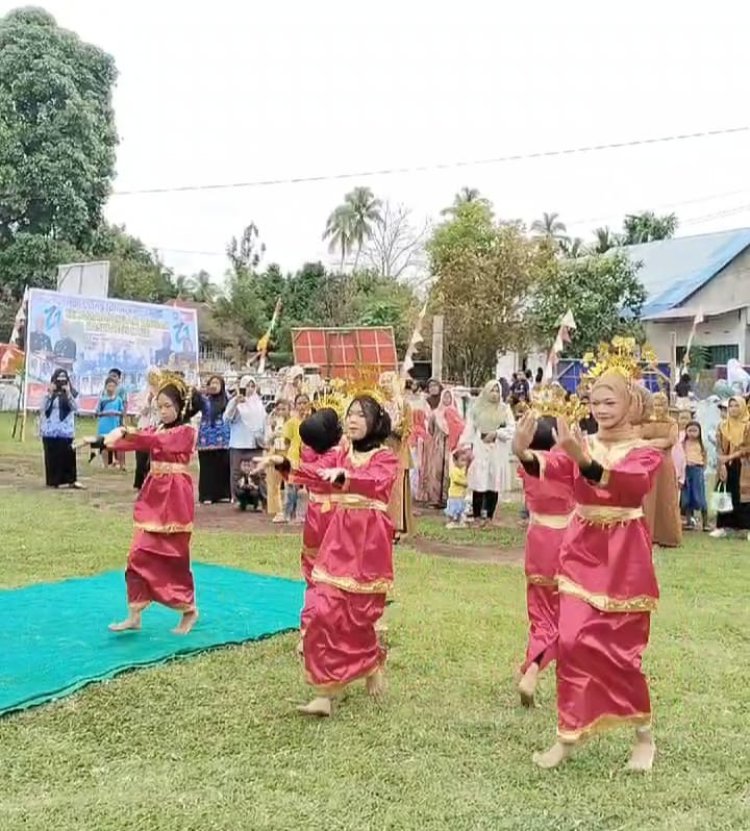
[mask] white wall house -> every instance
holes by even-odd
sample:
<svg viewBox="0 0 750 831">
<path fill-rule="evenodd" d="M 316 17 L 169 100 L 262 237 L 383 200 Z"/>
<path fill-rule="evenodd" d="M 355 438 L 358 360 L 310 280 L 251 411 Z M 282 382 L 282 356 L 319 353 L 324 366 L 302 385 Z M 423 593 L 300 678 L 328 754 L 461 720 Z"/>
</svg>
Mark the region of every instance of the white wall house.
<svg viewBox="0 0 750 831">
<path fill-rule="evenodd" d="M 637 274 L 647 292 L 647 300 L 641 313 L 648 341 L 655 350 L 659 361 L 672 363 L 680 360 L 687 344 L 696 315 L 701 314 L 704 319 L 697 327 L 693 345 L 704 347 L 710 365 L 726 364 L 728 359 L 737 358 L 743 363 L 750 363 L 750 228 L 684 237 L 622 248 L 633 262 L 642 264 Z"/>
</svg>

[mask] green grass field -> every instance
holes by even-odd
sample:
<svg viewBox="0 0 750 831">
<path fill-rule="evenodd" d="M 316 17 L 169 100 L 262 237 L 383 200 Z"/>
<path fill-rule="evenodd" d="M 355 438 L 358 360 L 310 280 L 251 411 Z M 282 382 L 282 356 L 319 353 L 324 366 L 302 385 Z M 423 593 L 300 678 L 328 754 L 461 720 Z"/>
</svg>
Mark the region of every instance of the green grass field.
<svg viewBox="0 0 750 831">
<path fill-rule="evenodd" d="M 555 720 L 553 677 L 543 679 L 539 707 L 530 713 L 518 707 L 511 675 L 525 645 L 524 582 L 519 567 L 461 562 L 398 549 L 397 603 L 389 609 L 390 693 L 380 708 L 354 690 L 331 722 L 303 721 L 292 710 L 306 695 L 291 635 L 128 674 L 49 706 L 0 719 L 0 829 L 34 831 L 214 831 L 394 829 L 617 831 L 648 829 L 695 831 L 750 828 L 750 699 L 748 661 L 750 546 L 693 535 L 683 549 L 656 554 L 663 597 L 645 663 L 652 682 L 659 752 L 654 772 L 643 778 L 624 773 L 630 736 L 619 732 L 592 741 L 567 768 L 542 773 L 531 764 L 531 754 L 552 742 Z M 129 479 L 102 471 L 89 473 L 87 493 L 49 492 L 41 487 L 40 449 L 31 435 L 23 447 L 8 440 L 10 421 L 0 418 L 1 584 L 8 587 L 123 567 L 131 533 Z M 297 576 L 297 537 L 198 530 L 194 538 L 194 558 L 287 576 Z M 112 597 L 112 618 L 123 612 L 124 597 Z M 13 631 L 5 631 L 3 649 L 12 649 Z M 439 522 L 431 520 L 431 533 L 440 538 Z"/>
</svg>

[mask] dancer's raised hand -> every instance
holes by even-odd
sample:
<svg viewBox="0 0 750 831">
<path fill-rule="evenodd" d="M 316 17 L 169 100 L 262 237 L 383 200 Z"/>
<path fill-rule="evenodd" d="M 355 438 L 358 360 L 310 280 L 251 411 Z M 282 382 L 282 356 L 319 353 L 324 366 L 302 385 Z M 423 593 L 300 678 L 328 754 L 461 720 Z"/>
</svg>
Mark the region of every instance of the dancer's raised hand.
<svg viewBox="0 0 750 831">
<path fill-rule="evenodd" d="M 533 411 L 527 411 L 516 424 L 512 444 L 512 448 L 513 452 L 518 458 L 522 458 L 527 452 L 533 441 L 537 426 L 537 419 Z"/>
<path fill-rule="evenodd" d="M 579 464 L 586 464 L 589 460 L 584 447 L 582 435 L 578 425 L 570 427 L 565 419 L 558 417 L 556 430 L 554 432 L 556 444 L 572 459 Z"/>
</svg>

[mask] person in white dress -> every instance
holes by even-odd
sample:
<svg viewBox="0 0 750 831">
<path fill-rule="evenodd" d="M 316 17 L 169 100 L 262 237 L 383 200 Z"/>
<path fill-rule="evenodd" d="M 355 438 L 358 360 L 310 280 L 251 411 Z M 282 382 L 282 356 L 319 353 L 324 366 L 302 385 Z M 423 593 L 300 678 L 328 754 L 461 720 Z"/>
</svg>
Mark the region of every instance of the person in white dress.
<svg viewBox="0 0 750 831">
<path fill-rule="evenodd" d="M 490 521 L 494 515 L 499 497 L 509 491 L 511 486 L 510 446 L 515 426 L 515 421 L 510 406 L 503 401 L 501 388 L 498 381 L 487 383 L 469 411 L 465 429 L 459 442 L 459 446 L 471 446 L 473 459 L 468 472 L 468 486 L 472 493 L 472 512 L 475 520 L 480 520 L 484 516 Z"/>
</svg>

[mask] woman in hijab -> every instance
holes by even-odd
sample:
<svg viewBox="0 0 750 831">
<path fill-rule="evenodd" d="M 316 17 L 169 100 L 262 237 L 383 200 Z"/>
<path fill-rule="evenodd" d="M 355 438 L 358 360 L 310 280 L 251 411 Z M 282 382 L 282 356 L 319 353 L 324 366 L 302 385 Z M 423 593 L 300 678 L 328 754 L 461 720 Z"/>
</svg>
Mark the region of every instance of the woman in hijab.
<svg viewBox="0 0 750 831">
<path fill-rule="evenodd" d="M 459 445 L 459 440 L 464 432 L 465 424 L 457 409 L 453 392 L 447 389 L 442 391 L 439 405 L 432 413 L 430 423 L 430 431 L 433 437 L 434 464 L 430 471 L 439 477 L 439 489 L 436 481 L 434 485 L 435 494 L 439 496 L 439 502 L 432 503 L 443 505 L 447 503 L 452 455 Z M 442 451 L 442 460 L 438 455 Z"/>
<path fill-rule="evenodd" d="M 230 426 L 223 418 L 228 402 L 224 379 L 219 376 L 213 376 L 207 381 L 206 394 L 202 396 L 201 419 L 198 436 L 199 475 L 198 497 L 200 502 L 207 504 L 227 501 L 231 498 L 230 475 L 230 453 L 229 448 Z"/>
<path fill-rule="evenodd" d="M 750 420 L 747 406 L 743 398 L 736 396 L 729 399 L 726 418 L 720 423 L 717 436 L 720 487 L 725 487 L 732 499 L 733 511 L 726 513 L 718 513 L 717 518 L 717 527 L 712 536 L 721 538 L 727 536 L 730 530 L 747 532 L 750 541 L 750 465 L 747 460 L 750 455 Z"/>
<path fill-rule="evenodd" d="M 438 427 L 435 417 L 441 403 L 443 392 L 443 387 L 437 379 L 432 379 L 428 382 L 426 399 L 427 409 L 427 436 L 423 445 L 423 456 L 424 464 L 422 480 L 421 496 L 423 501 L 435 507 L 445 507 L 448 483 L 446 476 L 445 462 L 446 458 L 446 435 Z"/>
<path fill-rule="evenodd" d="M 672 452 L 674 447 L 678 444 L 678 424 L 669 414 L 669 401 L 666 394 L 659 392 L 652 396 L 653 411 L 650 417 L 640 426 L 641 437 L 653 447 L 661 451 L 664 458 L 656 478 L 654 486 L 644 502 L 644 509 L 648 526 L 651 530 L 653 543 L 665 547 L 679 547 L 682 541 L 682 525 L 679 507 L 679 497 L 680 493 L 677 471 Z"/>
<path fill-rule="evenodd" d="M 550 453 L 529 451 L 538 425 L 532 412 L 526 414 L 516 429 L 513 447 L 527 474 L 572 485 L 576 508 L 561 549 L 558 576 L 559 610 L 557 652 L 557 741 L 547 752 L 533 756 L 541 768 L 554 768 L 570 757 L 575 746 L 592 734 L 612 727 L 628 725 L 635 728 L 635 740 L 628 768 L 635 771 L 650 771 L 655 754 L 648 683 L 642 669 L 642 657 L 649 640 L 651 612 L 656 608 L 659 591 L 652 559 L 652 544 L 642 508 L 643 499 L 651 489 L 665 453 L 644 443 L 637 430 L 649 395 L 620 370 L 609 369 L 597 378 L 591 392 L 592 412 L 599 426 L 598 434 L 583 440 L 579 431 L 571 432 L 564 420 L 557 420 L 557 449 Z"/>
<path fill-rule="evenodd" d="M 239 383 L 238 395 L 229 401 L 224 412 L 224 420 L 229 424 L 230 430 L 229 440 L 231 497 L 234 502 L 236 498 L 236 486 L 241 474 L 240 466 L 243 460 L 252 460 L 262 452 L 265 434 L 266 412 L 255 382 L 251 376 L 243 376 Z M 262 499 L 265 501 L 265 492 Z"/>
<path fill-rule="evenodd" d="M 56 369 L 52 376 L 48 390 L 42 402 L 40 413 L 41 419 L 40 426 L 44 455 L 46 486 L 55 488 L 66 486 L 77 489 L 84 488 L 77 480 L 77 466 L 74 446 L 75 430 L 76 401 L 77 393 L 72 387 L 67 371 L 63 369 Z"/>
<path fill-rule="evenodd" d="M 481 519 L 484 511 L 487 521 L 491 521 L 495 513 L 499 496 L 510 490 L 510 443 L 515 425 L 515 421 L 511 407 L 503 401 L 499 381 L 490 381 L 485 386 L 471 408 L 464 432 L 458 444 L 472 446 L 473 460 L 469 469 L 468 484 L 472 494 L 474 519 Z"/>
</svg>

